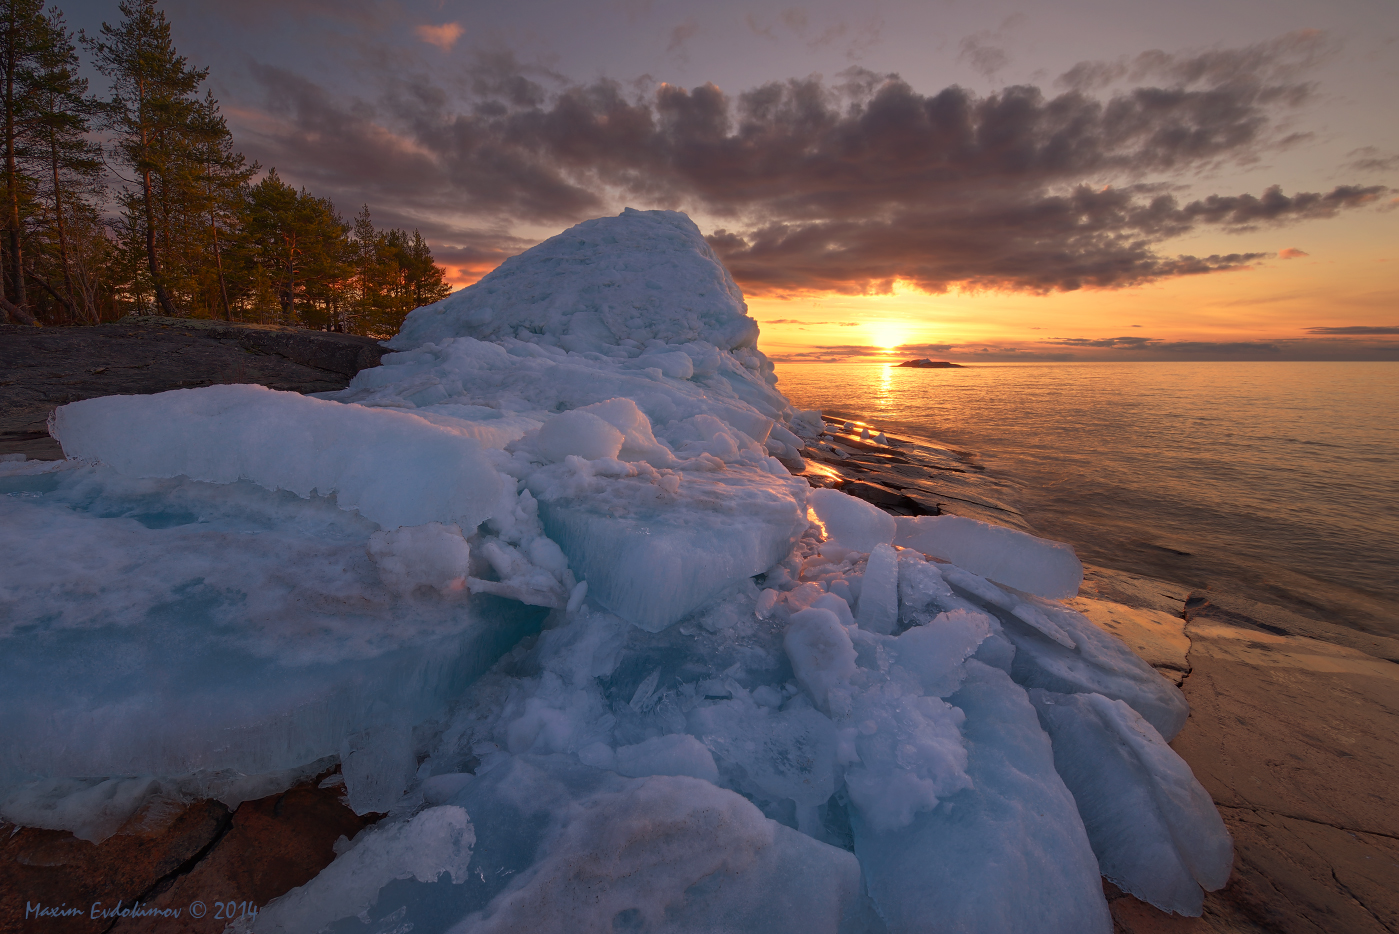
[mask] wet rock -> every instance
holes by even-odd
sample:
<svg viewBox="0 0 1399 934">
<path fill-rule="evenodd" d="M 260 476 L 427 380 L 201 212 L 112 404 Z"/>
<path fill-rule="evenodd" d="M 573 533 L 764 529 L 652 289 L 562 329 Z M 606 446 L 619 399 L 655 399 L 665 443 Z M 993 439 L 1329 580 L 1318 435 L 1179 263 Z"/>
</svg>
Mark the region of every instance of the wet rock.
<svg viewBox="0 0 1399 934">
<path fill-rule="evenodd" d="M 176 810 L 173 816 L 159 803 L 134 815 L 122 829 L 99 844 L 77 839 L 71 833 L 0 824 L 0 931 L 45 930 L 104 931 L 113 923 L 110 919 L 92 918 L 94 904 L 98 911 L 131 904 L 145 897 L 163 880 L 195 861 L 230 824 L 229 810 L 216 801 L 202 801 Z M 52 910 L 80 909 L 80 916 L 35 918 L 41 906 Z"/>
<path fill-rule="evenodd" d="M 1084 581 L 1080 589 L 1080 596 L 1115 602 L 1131 607 L 1155 610 L 1184 621 L 1186 602 L 1190 594 L 1188 587 L 1136 574 L 1098 566 L 1084 562 Z"/>
<path fill-rule="evenodd" d="M 315 781 L 294 787 L 283 793 L 241 804 L 233 814 L 229 828 L 203 858 L 183 873 L 170 878 L 144 900 L 148 909 L 183 911 L 177 926 L 168 918 L 121 919 L 111 930 L 123 934 L 177 931 L 194 933 L 223 931 L 226 925 L 296 886 L 303 885 L 334 859 L 337 838 L 352 838 L 375 818 L 357 816 L 342 802 L 339 793 L 343 786 L 322 788 Z M 191 906 L 203 905 L 204 917 L 191 917 Z"/>
<path fill-rule="evenodd" d="M 881 485 L 860 481 L 848 481 L 840 485 L 840 489 L 849 495 L 857 497 L 887 510 L 893 507 L 911 515 L 938 514 L 921 508 L 910 498 L 897 491 Z"/>
<path fill-rule="evenodd" d="M 1399 930 L 1399 806 L 1392 792 L 1399 756 L 1399 665 L 1339 644 L 1267 631 L 1265 619 L 1221 609 L 1207 600 L 1195 603 L 1187 629 L 1192 670 L 1183 687 L 1193 712 L 1185 728 L 1172 744 L 1213 797 L 1236 841 L 1235 875 L 1227 888 L 1210 896 L 1270 932 L 1374 932 Z"/>
<path fill-rule="evenodd" d="M 1100 628 L 1118 637 L 1141 658 L 1179 686 L 1189 672 L 1187 655 L 1191 644 L 1185 633 L 1186 622 L 1182 618 L 1157 609 L 1129 607 L 1121 603 L 1080 596 L 1064 601 L 1065 605 L 1082 614 Z"/>
<path fill-rule="evenodd" d="M 1192 619 L 1212 620 L 1220 623 L 1265 631 L 1273 634 L 1298 636 L 1349 648 L 1371 656 L 1399 663 L 1399 638 L 1320 620 L 1285 607 L 1262 603 L 1249 597 L 1229 591 L 1210 588 L 1190 593 L 1185 614 Z"/>
</svg>

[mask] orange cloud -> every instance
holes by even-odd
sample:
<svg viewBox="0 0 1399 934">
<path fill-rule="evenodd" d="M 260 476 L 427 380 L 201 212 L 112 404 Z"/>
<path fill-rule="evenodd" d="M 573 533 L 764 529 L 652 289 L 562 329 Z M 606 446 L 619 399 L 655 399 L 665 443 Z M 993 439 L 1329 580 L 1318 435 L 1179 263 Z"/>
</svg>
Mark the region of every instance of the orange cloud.
<svg viewBox="0 0 1399 934">
<path fill-rule="evenodd" d="M 1291 259 L 1305 257 L 1311 255 L 1301 249 L 1288 247 L 1281 250 L 1278 255 L 1283 259 Z"/>
<path fill-rule="evenodd" d="M 464 32 L 464 28 L 459 23 L 452 22 L 439 25 L 419 25 L 414 29 L 420 39 L 445 51 L 449 50 Z"/>
</svg>

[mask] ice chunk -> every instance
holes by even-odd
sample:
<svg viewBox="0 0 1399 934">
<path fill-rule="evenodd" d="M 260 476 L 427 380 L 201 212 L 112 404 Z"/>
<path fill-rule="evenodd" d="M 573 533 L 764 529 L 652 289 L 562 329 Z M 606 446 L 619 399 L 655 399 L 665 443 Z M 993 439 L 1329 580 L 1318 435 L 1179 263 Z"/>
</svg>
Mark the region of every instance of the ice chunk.
<svg viewBox="0 0 1399 934">
<path fill-rule="evenodd" d="M 346 804 L 358 814 L 381 813 L 388 812 L 403 794 L 416 769 L 412 736 L 412 722 L 389 713 L 386 720 L 350 734 L 341 741 L 339 755 L 346 791 Z"/>
<path fill-rule="evenodd" d="M 897 664 L 914 673 L 929 696 L 946 697 L 958 688 L 963 672 L 962 663 L 975 654 L 978 648 L 993 632 L 994 621 L 985 614 L 973 610 L 959 609 L 942 613 L 926 624 L 910 628 L 901 634 L 892 644 Z"/>
<path fill-rule="evenodd" d="M 409 596 L 418 586 L 426 586 L 444 595 L 464 592 L 469 571 L 470 547 L 463 537 L 459 526 L 434 522 L 418 526 L 402 527 L 392 531 L 379 531 L 370 536 L 368 552 L 377 567 L 380 578 L 389 590 L 401 596 Z"/>
<path fill-rule="evenodd" d="M 545 531 L 564 551 L 574 572 L 589 583 L 588 597 L 641 627 L 655 632 L 677 621 L 734 582 L 765 571 L 787 555 L 807 525 L 804 500 L 808 484 L 785 473 L 734 467 L 711 473 L 686 473 L 675 492 L 668 492 L 645 477 L 603 477 L 579 474 L 567 464 L 539 471 L 528 480 L 538 498 Z"/>
<path fill-rule="evenodd" d="M 828 800 L 838 787 L 839 778 L 836 766 L 838 733 L 830 719 L 808 706 L 795 706 L 779 712 L 742 697 L 696 707 L 689 716 L 689 727 L 731 773 L 727 780 L 745 794 L 770 801 L 789 800 L 809 812 Z"/>
<path fill-rule="evenodd" d="M 162 793 L 161 783 L 151 775 L 103 779 L 57 778 L 35 782 L 18 789 L 0 803 L 0 817 L 17 825 L 71 831 L 78 839 L 100 842 L 113 834 L 151 798 Z"/>
<path fill-rule="evenodd" d="M 550 462 L 560 462 L 570 455 L 576 455 L 589 460 L 617 457 L 624 444 L 624 435 L 619 429 L 594 413 L 580 409 L 562 413 L 548 420 L 540 429 L 534 441 L 534 448 Z"/>
<path fill-rule="evenodd" d="M 1073 794 L 1103 875 L 1124 890 L 1164 910 L 1197 917 L 1203 911 L 1203 889 L 1213 891 L 1227 884 L 1233 861 L 1232 843 L 1212 799 L 1159 733 L 1125 703 L 1096 694 L 1059 694 L 1034 689 L 1029 693 L 1042 723 L 1052 738 L 1056 769 Z"/>
<path fill-rule="evenodd" d="M 396 879 L 415 879 L 420 882 L 435 882 L 444 874 L 456 885 L 466 881 L 476 836 L 467 812 L 459 806 L 445 805 L 425 809 L 410 820 L 369 828 L 356 837 L 351 847 L 305 885 L 293 889 L 258 910 L 254 930 L 268 934 L 308 934 L 325 929 L 337 920 L 352 918 L 371 907 L 381 889 Z"/>
<path fill-rule="evenodd" d="M 1011 674 L 1019 684 L 1062 693 L 1097 693 L 1125 702 L 1146 719 L 1168 741 L 1178 734 L 1189 716 L 1189 706 L 1180 690 L 1139 658 L 1120 640 L 1092 624 L 1075 612 L 1045 602 L 1035 606 L 1039 613 L 1050 619 L 1071 637 L 1076 646 L 1072 650 L 1049 638 L 1014 614 L 999 612 L 1004 634 L 1017 646 Z"/>
<path fill-rule="evenodd" d="M 857 552 L 872 552 L 877 545 L 893 542 L 897 530 L 895 519 L 867 502 L 834 489 L 812 489 L 808 496 L 808 502 L 824 527 L 827 539 Z"/>
<path fill-rule="evenodd" d="M 883 930 L 860 890 L 860 869 L 853 855 L 777 824 L 737 794 L 689 777 L 622 778 L 615 773 L 582 766 L 561 756 L 516 756 L 487 754 L 478 772 L 450 803 L 468 811 L 475 836 L 466 881 L 423 882 L 411 876 L 386 883 L 367 877 L 354 893 L 345 891 L 343 877 L 322 883 L 335 866 L 359 850 L 359 843 L 303 889 L 314 904 L 331 905 L 339 895 L 379 930 L 427 929 L 462 931 L 555 931 L 657 929 L 681 931 L 749 930 L 854 934 Z M 254 930 L 281 931 L 282 899 L 260 913 Z M 315 930 L 320 918 L 307 918 L 306 932 Z M 334 931 L 360 926 L 348 921 Z"/>
<path fill-rule="evenodd" d="M 673 454 L 656 440 L 650 420 L 632 399 L 615 398 L 587 406 L 574 411 L 595 415 L 615 427 L 623 436 L 623 444 L 615 456 L 626 461 L 645 461 L 659 467 L 673 465 L 676 460 Z M 682 359 L 690 360 L 685 354 L 678 354 Z"/>
<path fill-rule="evenodd" d="M 691 356 L 682 350 L 663 353 L 645 354 L 630 361 L 629 365 L 639 369 L 656 368 L 666 377 L 688 380 L 693 377 L 695 370 L 694 362 Z"/>
<path fill-rule="evenodd" d="M 859 867 L 852 856 L 766 819 L 756 807 L 732 792 L 686 777 L 652 777 L 583 799 L 572 811 L 562 833 L 550 842 L 543 858 L 480 913 L 467 918 L 458 930 L 478 932 L 573 932 L 587 930 L 757 931 L 802 933 L 839 931 L 859 907 Z"/>
<path fill-rule="evenodd" d="M 376 525 L 320 496 L 305 500 L 245 483 L 214 484 L 185 480 L 137 480 L 67 461 L 67 467 L 38 477 L 0 480 L 0 484 L 43 483 L 28 496 L 0 496 L 0 660 L 0 798 L 22 782 L 65 777 L 154 776 L 163 780 L 201 770 L 265 774 L 336 755 L 349 735 L 393 721 L 409 728 L 434 714 L 526 633 L 539 630 L 544 612 L 486 595 L 444 598 L 428 587 L 407 598 L 385 587 L 367 550 Z"/>
<path fill-rule="evenodd" d="M 634 777 L 657 775 L 687 776 L 711 782 L 717 782 L 718 771 L 710 750 L 693 737 L 686 734 L 671 734 L 627 746 L 618 747 L 615 751 L 616 771 L 623 775 Z"/>
<path fill-rule="evenodd" d="M 969 787 L 950 795 L 933 810 L 919 813 L 910 825 L 896 830 L 878 830 L 857 811 L 852 816 L 856 852 L 864 869 L 870 895 L 891 931 L 959 931 L 975 934 L 1033 931 L 1039 934 L 1109 934 L 1112 925 L 1094 856 L 1072 797 L 1055 770 L 1052 749 L 1025 694 L 1004 673 L 968 659 L 966 680 L 949 700 L 967 714 L 963 732 L 967 744 Z"/>
<path fill-rule="evenodd" d="M 784 646 L 797 679 L 819 709 L 840 716 L 848 715 L 850 704 L 850 679 L 856 672 L 856 654 L 849 634 L 835 613 L 828 610 L 809 608 L 794 614 L 789 622 L 784 639 Z"/>
<path fill-rule="evenodd" d="M 386 529 L 437 521 L 472 529 L 491 516 L 500 501 L 504 484 L 477 442 L 404 412 L 335 403 L 252 385 L 223 385 L 138 396 L 110 396 L 62 405 L 54 414 L 52 431 L 68 457 L 97 460 L 130 477 L 172 478 L 180 476 L 226 484 L 243 478 L 271 490 L 288 490 L 302 496 L 335 494 L 341 508 L 354 509 Z"/>
<path fill-rule="evenodd" d="M 943 558 L 969 571 L 1021 590 L 1052 598 L 1064 598 L 1076 595 L 1083 578 L 1082 565 L 1070 545 L 1041 539 L 1022 532 L 958 516 L 898 517 L 894 544 Z"/>
<path fill-rule="evenodd" d="M 878 544 L 871 550 L 861 586 L 858 608 L 859 623 L 862 629 L 881 634 L 892 634 L 897 623 L 899 614 L 898 597 L 899 558 L 893 547 L 887 544 Z"/>
<path fill-rule="evenodd" d="M 436 806 L 446 803 L 458 794 L 474 777 L 472 773 L 446 773 L 431 776 L 423 781 L 419 787 L 425 802 L 430 806 Z"/>
<path fill-rule="evenodd" d="M 971 785 L 967 772 L 967 754 L 960 731 L 964 718 L 962 712 L 936 697 L 929 697 L 890 680 L 875 684 L 856 694 L 850 721 L 854 723 L 858 762 L 845 770 L 846 789 L 863 825 L 875 832 L 891 832 L 908 826 L 917 814 L 935 809 L 940 800 Z"/>
</svg>

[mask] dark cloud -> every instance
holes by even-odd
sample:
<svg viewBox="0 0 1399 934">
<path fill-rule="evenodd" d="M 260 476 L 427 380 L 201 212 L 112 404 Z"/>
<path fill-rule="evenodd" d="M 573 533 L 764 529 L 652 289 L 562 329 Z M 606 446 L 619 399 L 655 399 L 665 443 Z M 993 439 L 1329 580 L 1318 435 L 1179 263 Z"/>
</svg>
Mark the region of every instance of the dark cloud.
<svg viewBox="0 0 1399 934">
<path fill-rule="evenodd" d="M 1382 326 L 1345 326 L 1343 327 L 1311 327 L 1306 329 L 1309 333 L 1321 335 L 1399 335 L 1399 326 L 1394 327 Z"/>
<path fill-rule="evenodd" d="M 1239 232 L 1337 213 L 1376 201 L 1388 189 L 1350 185 L 1323 192 L 1222 194 L 1181 202 L 1167 184 L 1232 162 L 1248 162 L 1281 143 L 1272 130 L 1280 112 L 1308 98 L 1310 87 L 1296 78 L 1325 41 L 1301 33 L 1259 46 L 1176 57 L 1157 52 L 1124 65 L 1123 75 L 1158 81 L 1100 94 L 1085 70 L 1057 95 L 1024 85 L 981 96 L 958 86 L 923 95 L 897 76 L 852 68 L 830 83 L 818 77 L 774 83 L 731 96 L 712 84 L 686 89 L 663 84 L 573 83 L 546 69 L 523 67 L 508 55 L 477 55 L 453 78 L 390 74 L 380 101 L 346 100 L 285 69 L 257 66 L 275 124 L 259 128 L 251 154 L 341 203 L 392 202 L 405 216 L 471 216 L 481 229 L 509 229 L 522 224 L 553 227 L 627 205 L 685 209 L 725 219 L 709 240 L 748 292 L 783 294 L 807 290 L 886 292 L 899 280 L 936 293 L 952 287 L 1044 291 L 1126 286 L 1162 278 L 1244 268 L 1271 252 L 1170 256 L 1159 250 L 1166 240 L 1210 228 Z M 799 18 L 780 25 L 797 33 L 808 28 Z"/>
<path fill-rule="evenodd" d="M 780 318 L 782 319 L 773 319 L 763 322 L 766 324 L 795 324 L 815 326 L 816 325 L 831 325 L 841 327 L 856 327 L 863 326 L 866 322 L 809 321 L 798 319 Z"/>
<path fill-rule="evenodd" d="M 1127 348 L 1134 350 L 1140 349 L 1171 354 L 1192 355 L 1248 355 L 1257 354 L 1274 355 L 1280 353 L 1281 349 L 1277 344 L 1260 341 L 1228 342 L 1188 341 L 1162 342 Z"/>
<path fill-rule="evenodd" d="M 1179 54 L 1151 49 L 1132 58 L 1123 57 L 1109 61 L 1085 61 L 1077 64 L 1056 79 L 1057 85 L 1083 91 L 1098 90 L 1124 81 L 1137 83 L 1163 79 L 1173 84 L 1218 86 L 1233 85 L 1267 86 L 1269 94 L 1295 95 L 1309 93 L 1312 87 L 1301 80 L 1314 67 L 1337 52 L 1340 45 L 1322 32 L 1311 28 L 1288 33 L 1271 40 L 1236 49 L 1213 49 Z"/>
<path fill-rule="evenodd" d="M 1184 341 L 1166 341 L 1157 338 L 1129 336 L 1091 339 L 1085 338 L 1056 338 L 1047 343 L 1086 348 L 1099 348 L 1149 352 L 1173 355 L 1226 355 L 1275 354 L 1281 352 L 1277 344 L 1257 341 L 1234 342 Z"/>
<path fill-rule="evenodd" d="M 1098 339 L 1076 338 L 1065 338 L 1053 339 L 1052 343 L 1074 346 L 1114 348 L 1142 349 L 1154 343 L 1159 343 L 1159 339 L 1143 337 L 1115 337 Z"/>
</svg>

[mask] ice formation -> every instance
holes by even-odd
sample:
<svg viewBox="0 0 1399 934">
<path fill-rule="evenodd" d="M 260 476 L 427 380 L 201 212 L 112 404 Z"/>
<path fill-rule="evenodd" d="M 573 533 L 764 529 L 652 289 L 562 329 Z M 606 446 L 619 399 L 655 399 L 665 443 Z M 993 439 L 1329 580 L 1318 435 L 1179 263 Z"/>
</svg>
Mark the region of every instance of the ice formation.
<svg viewBox="0 0 1399 934">
<path fill-rule="evenodd" d="M 630 211 L 577 226 L 506 262 L 478 284 L 411 314 L 381 365 L 321 399 L 240 386 L 91 400 L 60 408 L 52 427 L 71 459 L 58 465 L 0 464 L 0 816 L 102 838 L 152 797 L 244 799 L 339 760 L 351 806 L 389 815 L 348 845 L 324 872 L 246 921 L 260 931 L 1011 931 L 1082 934 L 1112 930 L 1098 874 L 1170 911 L 1199 913 L 1202 892 L 1227 878 L 1231 844 L 1207 797 L 1167 743 L 1189 713 L 1180 692 L 1118 642 L 1054 600 L 1074 593 L 1083 572 L 1068 547 L 953 516 L 898 521 L 866 503 L 792 475 L 823 422 L 783 398 L 736 285 L 684 214 Z"/>
</svg>

